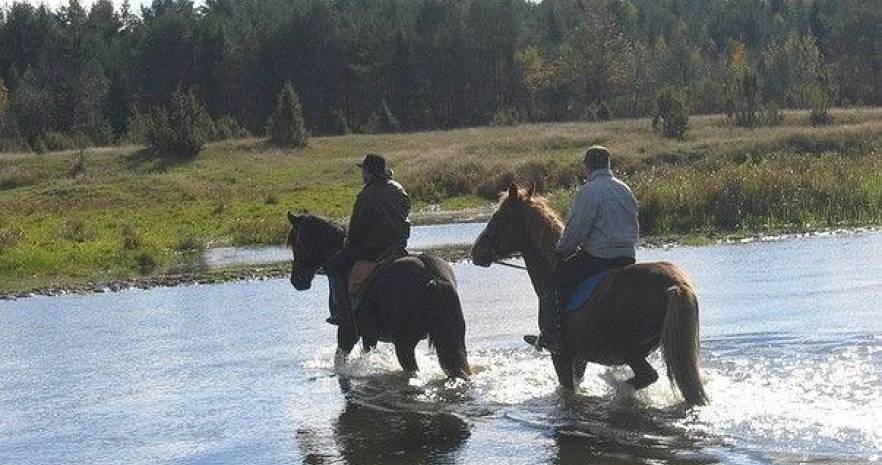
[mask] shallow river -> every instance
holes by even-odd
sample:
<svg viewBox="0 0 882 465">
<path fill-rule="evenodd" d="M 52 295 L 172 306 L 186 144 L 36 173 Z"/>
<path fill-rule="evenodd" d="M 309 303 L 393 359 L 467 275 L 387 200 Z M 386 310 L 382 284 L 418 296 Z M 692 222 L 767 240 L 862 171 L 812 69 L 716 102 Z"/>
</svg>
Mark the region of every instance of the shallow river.
<svg viewBox="0 0 882 465">
<path fill-rule="evenodd" d="M 534 330 L 536 301 L 524 272 L 500 267 L 482 269 L 466 263 L 456 265 L 468 327 L 467 342 L 475 375 L 469 383 L 446 382 L 425 342 L 418 347 L 421 374 L 411 381 L 402 377 L 388 344 L 375 353 L 356 357 L 336 375 L 333 371 L 334 329 L 325 323 L 326 284 L 321 276 L 310 291 L 298 294 L 285 279 L 121 292 L 97 295 L 31 298 L 0 303 L 0 463 L 5 464 L 538 464 L 868 463 L 882 460 L 882 233 L 862 233 L 744 244 L 640 251 L 640 260 L 666 259 L 682 264 L 696 280 L 701 305 L 702 367 L 712 404 L 689 411 L 679 406 L 666 379 L 636 395 L 622 386 L 629 371 L 591 366 L 576 396 L 558 391 L 549 359 L 520 343 L 521 335 Z"/>
<path fill-rule="evenodd" d="M 429 249 L 441 246 L 453 246 L 473 243 L 484 227 L 486 223 L 460 223 L 456 224 L 445 224 L 416 226 L 412 228 L 408 244 L 411 249 Z M 206 249 L 203 253 L 202 260 L 210 267 L 264 264 L 291 260 L 291 253 L 288 248 L 281 246 L 253 246 L 251 247 L 220 247 Z"/>
</svg>

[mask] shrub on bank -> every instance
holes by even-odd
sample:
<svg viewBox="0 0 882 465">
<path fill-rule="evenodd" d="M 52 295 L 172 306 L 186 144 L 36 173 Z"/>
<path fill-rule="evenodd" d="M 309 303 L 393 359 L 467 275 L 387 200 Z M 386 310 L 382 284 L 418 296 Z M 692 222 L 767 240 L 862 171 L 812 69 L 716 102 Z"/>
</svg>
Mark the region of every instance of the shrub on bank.
<svg viewBox="0 0 882 465">
<path fill-rule="evenodd" d="M 609 106 L 606 101 L 602 101 L 599 105 L 596 112 L 596 116 L 598 121 L 609 121 L 612 117 L 612 112 Z"/>
<path fill-rule="evenodd" d="M 184 158 L 192 158 L 198 155 L 204 145 L 210 138 L 213 124 L 203 104 L 193 92 L 185 92 L 179 88 L 171 97 L 167 106 L 158 107 L 148 113 L 141 113 L 136 110 L 133 116 L 133 133 L 136 138 L 161 154 Z"/>
<path fill-rule="evenodd" d="M 37 142 L 37 146 L 41 148 L 41 151 L 48 151 L 48 152 L 72 150 L 92 145 L 88 139 L 81 134 L 71 134 L 53 131 L 49 131 L 40 135 Z"/>
<path fill-rule="evenodd" d="M 133 256 L 132 269 L 142 275 L 146 275 L 151 273 L 158 267 L 158 261 L 152 252 L 148 251 L 140 251 Z"/>
<path fill-rule="evenodd" d="M 810 111 L 809 120 L 812 125 L 818 126 L 831 124 L 833 119 L 829 113 L 832 103 L 832 93 L 829 89 L 829 86 L 823 81 L 819 79 L 819 82 L 808 86 L 806 92 L 810 106 Z"/>
<path fill-rule="evenodd" d="M 23 234 L 21 228 L 5 227 L 0 227 L 0 253 L 15 246 L 21 239 Z"/>
<path fill-rule="evenodd" d="M 205 247 L 205 243 L 200 239 L 192 235 L 188 235 L 181 238 L 173 247 L 174 250 L 178 252 L 187 253 L 197 252 L 203 250 Z"/>
<path fill-rule="evenodd" d="M 656 98 L 655 111 L 652 122 L 653 128 L 661 133 L 664 137 L 682 139 L 688 127 L 689 121 L 689 113 L 687 108 L 685 95 L 681 92 L 671 89 L 666 89 L 659 92 Z"/>
<path fill-rule="evenodd" d="M 210 139 L 213 141 L 222 141 L 224 140 L 251 137 L 248 130 L 240 125 L 238 121 L 233 117 L 225 114 L 213 122 Z"/>
<path fill-rule="evenodd" d="M 760 120 L 763 125 L 768 126 L 778 126 L 782 124 L 784 120 L 784 115 L 779 105 L 774 102 L 769 102 L 763 106 Z"/>
<path fill-rule="evenodd" d="M 490 126 L 513 126 L 518 124 L 520 120 L 518 113 L 514 108 L 503 108 L 495 112 L 489 123 Z"/>
<path fill-rule="evenodd" d="M 141 247 L 142 241 L 140 236 L 133 225 L 130 222 L 123 225 L 121 232 L 121 236 L 122 248 L 125 250 L 135 250 Z"/>
<path fill-rule="evenodd" d="M 760 96 L 758 80 L 758 75 L 755 70 L 745 69 L 736 74 L 732 99 L 735 123 L 737 126 L 751 128 L 755 127 L 759 120 L 757 116 L 760 104 Z"/>
</svg>

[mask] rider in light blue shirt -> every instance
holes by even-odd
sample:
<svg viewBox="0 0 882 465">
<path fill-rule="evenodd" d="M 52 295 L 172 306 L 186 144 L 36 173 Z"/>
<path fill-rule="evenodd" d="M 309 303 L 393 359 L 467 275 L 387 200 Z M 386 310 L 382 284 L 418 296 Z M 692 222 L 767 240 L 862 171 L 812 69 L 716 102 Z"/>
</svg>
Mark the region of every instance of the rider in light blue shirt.
<svg viewBox="0 0 882 465">
<path fill-rule="evenodd" d="M 592 146 L 587 150 L 583 161 L 588 175 L 587 181 L 579 190 L 574 200 L 562 235 L 556 246 L 556 252 L 563 257 L 555 277 L 558 290 L 558 309 L 540 309 L 539 321 L 541 334 L 538 338 L 532 335 L 524 336 L 527 342 L 555 353 L 562 351 L 559 323 L 559 315 L 573 291 L 587 278 L 604 271 L 629 265 L 635 263 L 637 245 L 639 241 L 638 206 L 635 196 L 626 184 L 614 176 L 610 168 L 610 155 L 608 150 L 601 146 Z"/>
</svg>

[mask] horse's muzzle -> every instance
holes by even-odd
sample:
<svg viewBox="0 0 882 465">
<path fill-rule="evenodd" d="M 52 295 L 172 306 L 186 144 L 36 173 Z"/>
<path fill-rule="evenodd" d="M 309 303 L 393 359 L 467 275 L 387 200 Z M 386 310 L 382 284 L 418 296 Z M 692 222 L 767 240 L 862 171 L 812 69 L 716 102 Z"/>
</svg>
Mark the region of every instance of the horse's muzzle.
<svg viewBox="0 0 882 465">
<path fill-rule="evenodd" d="M 291 284 L 295 287 L 296 290 L 301 291 L 307 290 L 311 288 L 311 280 L 298 277 L 292 276 L 290 280 Z"/>
<path fill-rule="evenodd" d="M 477 247 L 473 247 L 471 253 L 471 258 L 473 263 L 478 266 L 485 267 L 489 267 L 495 260 L 493 253 L 486 249 Z"/>
</svg>

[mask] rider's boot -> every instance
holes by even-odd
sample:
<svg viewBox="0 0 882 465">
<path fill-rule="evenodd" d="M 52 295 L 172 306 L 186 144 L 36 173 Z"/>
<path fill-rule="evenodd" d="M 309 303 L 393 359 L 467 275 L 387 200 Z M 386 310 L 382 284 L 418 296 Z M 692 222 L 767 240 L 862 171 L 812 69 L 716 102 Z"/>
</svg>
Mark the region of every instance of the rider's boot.
<svg viewBox="0 0 882 465">
<path fill-rule="evenodd" d="M 539 336 L 533 335 L 524 335 L 524 341 L 533 346 L 538 350 L 546 349 L 553 354 L 560 354 L 563 350 L 559 335 L 555 332 L 540 332 Z"/>
<path fill-rule="evenodd" d="M 540 308 L 540 335 L 524 335 L 525 342 L 533 346 L 538 350 L 544 349 L 555 355 L 563 353 L 562 334 L 562 325 L 561 316 L 566 304 L 565 294 L 558 290 L 556 293 L 556 306 L 550 309 L 548 313 L 543 313 Z"/>
<path fill-rule="evenodd" d="M 345 286 L 345 279 L 340 279 L 329 277 L 329 284 L 331 296 L 330 315 L 326 320 L 327 323 L 334 325 L 339 325 L 341 316 L 349 313 L 350 304 L 347 290 Z"/>
</svg>

